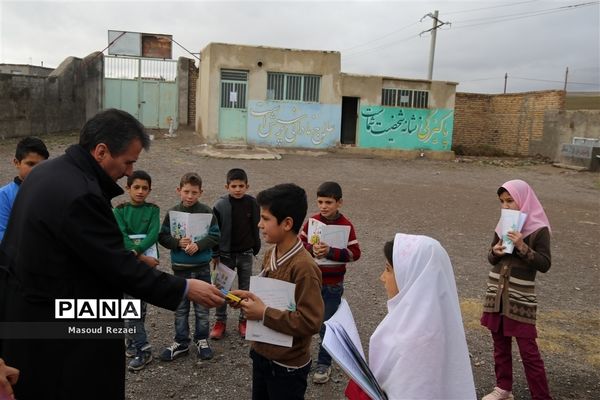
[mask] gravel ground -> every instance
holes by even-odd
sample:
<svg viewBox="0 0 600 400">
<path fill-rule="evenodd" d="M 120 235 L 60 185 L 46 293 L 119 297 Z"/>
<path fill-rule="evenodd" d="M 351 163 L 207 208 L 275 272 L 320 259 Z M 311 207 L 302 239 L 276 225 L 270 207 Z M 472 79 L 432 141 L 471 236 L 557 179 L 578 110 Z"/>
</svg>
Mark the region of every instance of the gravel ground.
<svg viewBox="0 0 600 400">
<path fill-rule="evenodd" d="M 309 212 L 315 212 L 316 187 L 324 180 L 336 180 L 343 186 L 345 203 L 342 210 L 354 223 L 363 252 L 361 260 L 350 266 L 345 285 L 345 295 L 353 311 L 366 351 L 369 337 L 386 312 L 386 294 L 377 279 L 383 267 L 382 244 L 397 232 L 424 234 L 437 238 L 449 253 L 454 266 L 478 396 L 485 395 L 494 385 L 491 335 L 477 324 L 488 268 L 486 253 L 498 215 L 497 187 L 508 179 L 522 178 L 532 185 L 545 207 L 553 229 L 553 265 L 548 274 L 538 274 L 539 323 L 540 343 L 554 399 L 593 399 L 600 389 L 600 338 L 599 258 L 600 218 L 600 180 L 598 174 L 560 169 L 531 160 L 470 158 L 449 162 L 438 162 L 425 159 L 410 161 L 376 159 L 354 155 L 308 152 L 284 154 L 280 161 L 216 159 L 201 156 L 201 141 L 196 135 L 183 132 L 176 138 L 165 138 L 162 132 L 156 132 L 151 152 L 142 154 L 136 168 L 147 170 L 153 176 L 153 190 L 148 200 L 161 206 L 162 214 L 179 200 L 175 191 L 182 173 L 197 171 L 204 181 L 202 201 L 210 205 L 222 194 L 226 170 L 235 167 L 245 168 L 249 175 L 251 194 L 278 183 L 294 182 L 305 188 L 309 195 Z M 127 373 L 126 399 L 250 399 L 251 367 L 247 344 L 236 332 L 237 310 L 229 313 L 228 333 L 224 340 L 212 342 L 216 358 L 207 362 L 198 361 L 193 351 L 187 356 L 168 363 L 155 360 L 139 373 Z M 147 323 L 155 358 L 163 347 L 171 343 L 173 332 L 173 312 L 150 306 Z M 335 366 L 331 381 L 324 385 L 308 384 L 307 399 L 341 399 L 348 378 Z M 17 139 L 0 140 L 0 180 L 7 183 L 15 173 L 11 163 Z M 530 398 L 517 350 L 514 350 L 515 399 Z M 63 153 L 64 147 L 77 141 L 76 134 L 43 137 L 53 157 Z M 168 250 L 161 251 L 161 269 L 170 272 Z M 316 354 L 318 340 L 313 340 L 313 358 Z M 126 200 L 124 196 L 114 200 L 114 204 Z"/>
</svg>

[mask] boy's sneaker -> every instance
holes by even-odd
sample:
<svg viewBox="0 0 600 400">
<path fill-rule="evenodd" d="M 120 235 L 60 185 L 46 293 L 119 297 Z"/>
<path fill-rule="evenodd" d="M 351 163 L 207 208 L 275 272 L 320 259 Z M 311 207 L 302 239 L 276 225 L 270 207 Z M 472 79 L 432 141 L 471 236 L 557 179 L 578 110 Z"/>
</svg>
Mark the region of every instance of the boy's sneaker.
<svg viewBox="0 0 600 400">
<path fill-rule="evenodd" d="M 189 350 L 189 346 L 183 345 L 173 341 L 173 344 L 167 347 L 160 353 L 159 358 L 163 361 L 171 361 L 180 356 L 187 354 Z"/>
<path fill-rule="evenodd" d="M 514 400 L 514 398 L 511 391 L 504 390 L 498 387 L 495 387 L 493 391 L 482 398 L 482 400 Z"/>
<path fill-rule="evenodd" d="M 247 321 L 245 320 L 241 321 L 240 321 L 238 325 L 238 331 L 242 338 L 245 338 L 246 334 Z"/>
<path fill-rule="evenodd" d="M 128 346 L 126 349 L 125 354 L 127 358 L 132 358 L 136 356 L 137 355 L 137 351 L 136 347 L 132 346 Z"/>
<path fill-rule="evenodd" d="M 143 369 L 146 365 L 152 361 L 152 353 L 149 351 L 138 351 L 135 357 L 129 362 L 128 367 L 129 371 L 138 371 Z"/>
<path fill-rule="evenodd" d="M 216 322 L 211 331 L 209 335 L 210 339 L 218 340 L 223 338 L 225 334 L 226 326 L 226 324 L 222 321 L 216 321 Z"/>
<path fill-rule="evenodd" d="M 331 366 L 324 365 L 320 364 L 318 364 L 315 370 L 315 372 L 313 376 L 313 383 L 319 384 L 323 384 L 329 381 L 331 372 Z"/>
<path fill-rule="evenodd" d="M 213 358 L 213 352 L 209 344 L 207 339 L 201 339 L 196 342 L 197 348 L 197 356 L 202 360 L 209 360 Z"/>
</svg>

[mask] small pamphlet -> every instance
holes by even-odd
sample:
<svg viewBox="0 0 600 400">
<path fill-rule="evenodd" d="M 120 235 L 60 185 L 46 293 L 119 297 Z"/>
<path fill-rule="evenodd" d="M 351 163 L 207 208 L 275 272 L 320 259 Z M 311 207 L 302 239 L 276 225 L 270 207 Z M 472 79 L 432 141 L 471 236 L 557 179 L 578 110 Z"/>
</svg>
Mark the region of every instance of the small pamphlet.
<svg viewBox="0 0 600 400">
<path fill-rule="evenodd" d="M 170 227 L 170 231 L 172 236 L 178 239 L 186 237 L 190 237 L 194 243 L 207 235 L 213 215 L 210 213 L 188 213 L 176 211 L 169 211 Z"/>
<path fill-rule="evenodd" d="M 353 316 L 347 301 L 343 297 L 337 311 L 329 320 L 325 321 L 326 329 L 323 341 L 323 346 L 332 357 L 353 380 L 357 384 L 368 394 L 371 399 L 382 400 L 386 400 L 387 396 L 377 381 L 369 367 L 365 359 L 363 349 Z"/>
<path fill-rule="evenodd" d="M 308 222 L 308 239 L 310 244 L 324 243 L 331 247 L 344 249 L 347 248 L 350 231 L 350 226 L 334 225 L 328 225 L 311 217 Z M 340 262 L 330 260 L 323 258 L 315 258 L 316 262 L 321 265 L 334 264 L 340 264 Z"/>
<path fill-rule="evenodd" d="M 231 269 L 222 263 L 218 263 L 214 269 L 211 276 L 212 284 L 218 288 L 226 291 L 230 291 L 236 276 L 236 271 Z"/>
<path fill-rule="evenodd" d="M 512 254 L 514 248 L 514 244 L 508 237 L 507 233 L 510 231 L 515 231 L 520 232 L 528 215 L 517 210 L 503 209 L 501 211 L 500 225 L 501 223 L 502 241 L 505 247 L 504 252 L 507 253 Z"/>
<path fill-rule="evenodd" d="M 296 311 L 295 294 L 295 284 L 275 279 L 256 276 L 250 277 L 250 285 L 249 290 L 261 299 L 266 306 L 285 311 Z M 293 343 L 293 336 L 276 331 L 265 326 L 262 321 L 252 320 L 247 320 L 246 340 L 268 343 L 286 347 L 291 347 Z"/>
<path fill-rule="evenodd" d="M 156 243 L 155 243 L 144 252 L 143 255 L 151 257 L 158 259 L 158 252 L 157 248 Z M 146 234 L 136 234 L 134 235 L 129 235 L 129 237 L 137 246 L 145 237 L 146 239 Z"/>
</svg>

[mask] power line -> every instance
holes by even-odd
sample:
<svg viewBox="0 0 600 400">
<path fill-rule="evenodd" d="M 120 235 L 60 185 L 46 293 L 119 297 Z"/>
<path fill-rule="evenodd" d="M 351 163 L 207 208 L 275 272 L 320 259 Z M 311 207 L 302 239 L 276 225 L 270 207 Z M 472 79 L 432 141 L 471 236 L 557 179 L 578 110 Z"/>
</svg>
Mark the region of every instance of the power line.
<svg viewBox="0 0 600 400">
<path fill-rule="evenodd" d="M 352 47 L 340 50 L 341 51 L 348 51 L 357 48 L 362 47 L 366 45 L 383 39 L 402 31 L 411 27 L 418 24 L 421 21 L 418 21 L 411 24 L 395 30 L 379 37 L 368 41 L 358 45 L 356 45 Z"/>
<path fill-rule="evenodd" d="M 510 76 L 510 78 L 515 79 L 544 82 L 559 83 L 564 83 L 564 81 L 550 80 L 531 78 L 530 78 Z M 568 83 L 569 85 L 574 84 L 585 85 L 600 86 L 600 82 L 596 83 L 582 82 L 575 82 L 569 81 Z"/>
<path fill-rule="evenodd" d="M 451 12 L 446 12 L 445 15 L 451 15 L 455 14 L 466 13 L 476 11 L 492 9 L 506 7 L 510 7 L 522 4 L 530 3 L 539 1 L 541 0 L 527 0 L 529 1 L 525 1 L 508 4 L 494 6 L 486 7 L 475 8 L 473 9 L 462 10 Z"/>
<path fill-rule="evenodd" d="M 358 51 L 347 55 L 343 54 L 343 56 L 349 58 L 354 57 L 358 55 L 362 55 L 368 53 L 387 47 L 410 40 L 415 38 L 419 38 L 420 36 L 419 34 L 415 34 L 410 36 L 409 36 L 402 39 L 398 40 L 385 44 L 376 47 Z"/>
<path fill-rule="evenodd" d="M 476 23 L 456 26 L 452 29 L 462 29 L 475 26 L 486 25 L 501 22 L 511 21 L 521 19 L 567 11 L 570 11 L 581 8 L 600 4 L 600 2 L 596 1 L 595 2 L 583 3 L 573 5 L 554 8 L 542 10 L 538 10 L 525 13 L 505 15 L 486 18 L 471 19 L 453 22 L 459 24 L 472 21 L 479 21 Z"/>
</svg>

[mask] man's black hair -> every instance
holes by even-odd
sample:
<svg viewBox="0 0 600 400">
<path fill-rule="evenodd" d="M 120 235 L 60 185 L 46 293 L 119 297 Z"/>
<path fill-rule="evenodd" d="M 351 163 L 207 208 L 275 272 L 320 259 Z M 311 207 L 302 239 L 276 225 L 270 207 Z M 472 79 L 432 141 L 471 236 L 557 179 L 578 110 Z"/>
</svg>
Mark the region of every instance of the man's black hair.
<svg viewBox="0 0 600 400">
<path fill-rule="evenodd" d="M 137 179 L 141 180 L 145 180 L 148 184 L 149 188 L 151 189 L 152 184 L 152 180 L 150 175 L 145 171 L 141 170 L 135 170 L 131 175 L 127 177 L 127 187 L 131 187 L 135 180 Z"/>
<path fill-rule="evenodd" d="M 317 192 L 317 197 L 329 197 L 333 198 L 338 202 L 342 197 L 342 189 L 340 185 L 336 182 L 324 182 L 318 187 Z"/>
<path fill-rule="evenodd" d="M 243 169 L 237 168 L 233 168 L 228 171 L 226 176 L 227 184 L 234 180 L 240 180 L 247 184 L 248 182 L 248 178 L 246 173 Z"/>
<path fill-rule="evenodd" d="M 36 137 L 25 137 L 18 142 L 15 153 L 15 158 L 18 162 L 22 160 L 30 153 L 35 153 L 41 156 L 45 159 L 48 159 L 49 153 L 44 142 L 40 139 Z"/>
<path fill-rule="evenodd" d="M 150 139 L 143 125 L 134 117 L 130 114 L 124 111 L 115 109 L 108 109 L 100 112 L 86 122 L 81 130 L 79 144 L 88 151 L 93 150 L 98 144 L 103 143 L 107 145 L 109 151 L 112 156 L 117 156 L 125 152 L 131 142 L 136 139 L 140 141 L 144 149 L 148 150 L 150 146 Z"/>
<path fill-rule="evenodd" d="M 306 193 L 304 189 L 292 183 L 286 183 L 277 185 L 262 191 L 257 196 L 257 202 L 260 207 L 267 209 L 277 220 L 279 225 L 285 218 L 290 217 L 293 221 L 292 231 L 298 235 L 307 212 L 308 206 Z"/>
</svg>

